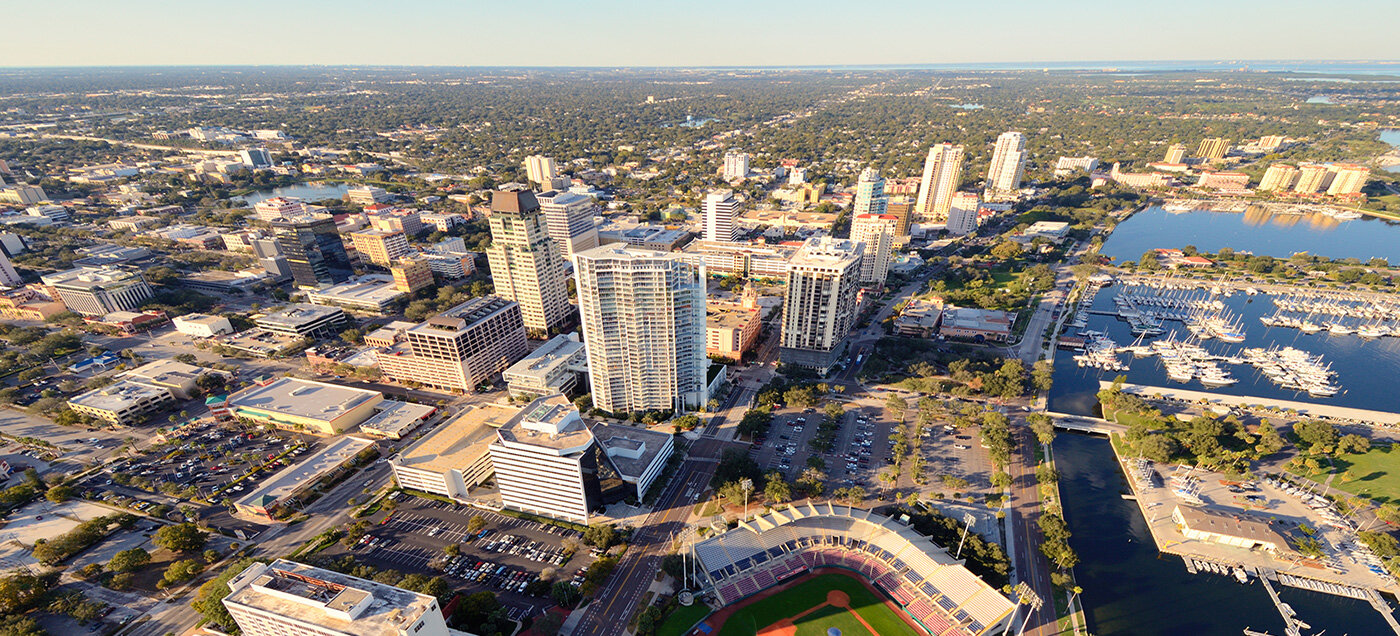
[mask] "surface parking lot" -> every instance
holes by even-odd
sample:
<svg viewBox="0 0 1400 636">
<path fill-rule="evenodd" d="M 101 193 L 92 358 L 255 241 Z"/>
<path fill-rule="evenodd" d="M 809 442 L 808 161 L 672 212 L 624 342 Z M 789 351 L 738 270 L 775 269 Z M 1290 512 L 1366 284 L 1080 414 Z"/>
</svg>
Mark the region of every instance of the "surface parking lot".
<svg viewBox="0 0 1400 636">
<path fill-rule="evenodd" d="M 182 488 L 193 487 L 200 496 L 211 497 L 226 487 L 222 494 L 234 498 L 254 487 L 257 482 L 294 462 L 313 447 L 317 440 L 313 437 L 284 431 L 268 432 L 236 426 L 224 426 L 206 423 L 190 428 L 185 438 L 148 454 L 141 459 L 119 462 L 105 469 L 108 474 L 99 485 L 104 485 L 119 472 L 129 477 L 149 480 L 153 490 L 159 490 L 161 483 L 172 483 Z M 246 474 L 246 479 L 233 483 Z"/>
<path fill-rule="evenodd" d="M 844 415 L 832 451 L 820 454 L 811 450 L 810 442 L 815 438 L 825 415 L 818 409 L 784 409 L 775 414 L 763 443 L 752 446 L 749 452 L 764 472 L 777 471 L 794 481 L 808 466 L 809 457 L 819 457 L 824 464 L 822 470 L 831 480 L 844 485 L 874 486 L 876 471 L 885 465 L 889 450 L 888 435 L 893 424 L 880 418 L 880 409 L 872 407 L 852 407 Z"/>
</svg>

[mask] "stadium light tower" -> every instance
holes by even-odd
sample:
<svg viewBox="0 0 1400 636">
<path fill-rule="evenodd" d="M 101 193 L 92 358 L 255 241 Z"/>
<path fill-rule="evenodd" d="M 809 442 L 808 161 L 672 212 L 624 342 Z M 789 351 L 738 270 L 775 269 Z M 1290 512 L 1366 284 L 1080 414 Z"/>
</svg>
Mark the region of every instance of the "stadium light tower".
<svg viewBox="0 0 1400 636">
<path fill-rule="evenodd" d="M 970 513 L 965 512 L 962 518 L 964 525 L 964 529 L 962 538 L 955 556 L 955 559 L 960 558 L 960 554 L 965 542 L 970 527 L 975 521 L 975 517 Z"/>
<path fill-rule="evenodd" d="M 747 519 L 747 511 L 749 495 L 753 487 L 753 481 L 749 478 L 746 477 L 740 480 L 739 484 L 744 493 L 744 499 L 745 503 L 744 512 L 744 519 Z"/>
<path fill-rule="evenodd" d="M 1017 593 L 1018 605 L 1029 605 L 1031 609 L 1027 613 L 1017 633 L 1017 636 L 1022 636 L 1031 615 L 1043 606 L 1043 601 L 1025 581 L 1022 581 L 1015 586 L 1014 591 Z"/>
</svg>

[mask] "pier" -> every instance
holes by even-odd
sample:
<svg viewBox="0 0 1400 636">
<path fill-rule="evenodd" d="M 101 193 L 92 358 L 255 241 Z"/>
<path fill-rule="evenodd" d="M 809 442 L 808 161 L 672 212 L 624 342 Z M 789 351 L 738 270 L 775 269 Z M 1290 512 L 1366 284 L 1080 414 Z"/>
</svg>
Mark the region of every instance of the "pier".
<svg viewBox="0 0 1400 636">
<path fill-rule="evenodd" d="M 1149 398 L 1158 397 L 1182 402 L 1201 403 L 1252 409 L 1290 410 L 1304 417 L 1365 424 L 1400 425 L 1400 413 L 1276 399 L 1233 395 L 1177 388 L 1124 383 L 1120 388 L 1125 392 Z M 1100 380 L 1100 390 L 1108 388 L 1113 382 Z"/>
</svg>

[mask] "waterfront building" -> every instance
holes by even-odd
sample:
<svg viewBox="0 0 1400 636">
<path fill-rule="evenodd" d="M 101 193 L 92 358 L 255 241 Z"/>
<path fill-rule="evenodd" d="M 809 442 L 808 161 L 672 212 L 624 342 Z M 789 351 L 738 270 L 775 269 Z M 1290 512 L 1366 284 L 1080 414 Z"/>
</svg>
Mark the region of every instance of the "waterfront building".
<svg viewBox="0 0 1400 636">
<path fill-rule="evenodd" d="M 1258 191 L 1287 191 L 1293 188 L 1299 176 L 1299 171 L 1297 167 L 1282 163 L 1276 163 L 1269 166 L 1262 177 Z"/>
<path fill-rule="evenodd" d="M 867 214 L 881 215 L 887 213 L 888 199 L 885 193 L 885 181 L 873 167 L 867 167 L 861 172 L 856 185 L 852 214 L 857 216 Z"/>
<path fill-rule="evenodd" d="M 385 202 L 389 200 L 391 196 L 385 189 L 374 186 L 359 186 L 347 190 L 346 195 L 349 202 L 363 207 Z"/>
<path fill-rule="evenodd" d="M 350 234 L 352 245 L 359 254 L 362 261 L 366 260 L 383 267 L 387 267 L 395 260 L 408 254 L 410 250 L 408 239 L 404 232 L 373 229 L 354 232 Z"/>
<path fill-rule="evenodd" d="M 566 260 L 576 252 L 591 249 L 598 246 L 599 240 L 594 218 L 597 207 L 592 198 L 571 192 L 546 191 L 536 196 L 544 215 L 549 235 L 558 243 L 560 254 Z"/>
<path fill-rule="evenodd" d="M 1247 191 L 1249 183 L 1249 176 L 1241 172 L 1203 172 L 1200 176 L 1196 185 L 1198 188 L 1238 192 Z"/>
<path fill-rule="evenodd" d="M 1370 175 L 1370 167 L 1355 164 L 1333 164 L 1331 168 L 1334 176 L 1327 190 L 1327 194 L 1333 196 L 1340 196 L 1360 194 Z"/>
<path fill-rule="evenodd" d="M 1105 178 L 1131 188 L 1148 188 L 1152 189 L 1165 188 L 1172 186 L 1174 182 L 1168 175 L 1157 173 L 1132 173 L 1122 172 L 1120 163 L 1115 162 L 1106 178 L 1102 175 L 1095 175 L 1096 181 Z"/>
<path fill-rule="evenodd" d="M 704 201 L 705 241 L 735 241 L 739 235 L 739 229 L 736 223 L 736 219 L 740 213 L 741 203 L 734 195 L 733 190 L 724 189 L 709 192 Z"/>
<path fill-rule="evenodd" d="M 50 297 L 60 300 L 69 310 L 84 316 L 95 317 L 118 311 L 135 311 L 154 294 L 140 270 L 127 266 L 102 266 L 98 267 L 82 267 L 42 276 L 41 281 L 48 288 Z"/>
<path fill-rule="evenodd" d="M 727 180 L 744 178 L 748 175 L 750 168 L 750 158 L 747 153 L 730 151 L 724 155 L 722 177 Z"/>
<path fill-rule="evenodd" d="M 399 382 L 409 382 L 446 390 L 467 391 L 492 378 L 529 353 L 519 304 L 494 296 L 485 296 L 468 301 L 406 330 L 404 334 L 404 341 L 378 353 L 380 369 L 384 376 Z"/>
<path fill-rule="evenodd" d="M 221 601 L 243 633 L 250 636 L 450 636 L 443 614 L 436 597 L 291 561 L 279 559 L 269 564 L 254 562 L 228 582 L 230 593 Z"/>
<path fill-rule="evenodd" d="M 1327 165 L 1311 163 L 1304 163 L 1298 167 L 1298 177 L 1294 189 L 1294 193 L 1305 194 L 1314 194 L 1326 191 L 1334 178 L 1334 174 Z"/>
<path fill-rule="evenodd" d="M 995 144 L 985 186 L 990 199 L 1013 194 L 1020 188 L 1027 156 L 1024 134 L 1009 130 L 998 137 Z"/>
<path fill-rule="evenodd" d="M 681 255 L 612 244 L 574 255 L 576 284 L 594 404 L 603 411 L 620 412 L 696 409 L 707 401 L 707 360 L 705 356 L 706 325 L 705 320 L 706 286 L 704 268 L 687 262 Z"/>
<path fill-rule="evenodd" d="M 850 233 L 850 239 L 864 244 L 864 252 L 861 263 L 860 276 L 862 283 L 875 286 L 883 286 L 888 272 L 895 237 L 898 231 L 898 219 L 892 215 L 864 214 L 853 217 Z"/>
<path fill-rule="evenodd" d="M 312 288 L 325 284 L 334 284 L 346 281 L 353 275 L 353 268 L 333 218 L 329 215 L 319 214 L 277 219 L 271 222 L 279 249 L 285 257 L 293 279 L 297 287 Z"/>
<path fill-rule="evenodd" d="M 526 329 L 542 337 L 563 325 L 568 319 L 571 308 L 567 295 L 564 263 L 557 244 L 550 236 L 536 197 L 529 191 L 495 191 L 492 197 L 490 223 L 492 242 L 487 251 L 496 295 L 518 303 Z"/>
<path fill-rule="evenodd" d="M 1282 557 L 1297 553 L 1288 534 L 1275 520 L 1262 516 L 1212 509 L 1178 505 L 1173 508 L 1172 517 L 1178 528 L 1187 539 L 1231 546 L 1249 550 L 1260 550 Z"/>
<path fill-rule="evenodd" d="M 541 155 L 530 155 L 525 158 L 524 164 L 526 169 L 527 179 L 543 188 L 551 188 L 553 179 L 558 175 L 557 165 L 554 158 Z"/>
<path fill-rule="evenodd" d="M 962 146 L 944 143 L 931 147 L 926 160 L 914 213 L 915 218 L 937 222 L 945 221 L 954 194 L 957 190 L 961 176 L 961 164 L 964 150 Z"/>
<path fill-rule="evenodd" d="M 1164 162 L 1168 164 L 1184 164 L 1186 158 L 1187 148 L 1185 144 L 1179 143 L 1174 143 L 1168 147 L 1165 155 Z"/>
<path fill-rule="evenodd" d="M 783 310 L 779 355 L 782 362 L 816 369 L 824 375 L 841 356 L 858 311 L 859 272 L 865 246 L 858 242 L 827 237 L 815 237 L 807 240 L 791 261 Z"/>
<path fill-rule="evenodd" d="M 961 236 L 975 232 L 980 222 L 979 208 L 981 202 L 976 194 L 960 192 L 955 195 L 951 205 L 946 228 L 950 234 Z"/>
<path fill-rule="evenodd" d="M 1229 150 L 1230 146 L 1228 139 L 1216 137 L 1218 138 L 1207 138 L 1203 140 L 1198 148 L 1197 157 L 1208 160 L 1216 160 L 1223 159 Z"/>
<path fill-rule="evenodd" d="M 970 340 L 978 342 L 1005 342 L 1010 338 L 1016 314 L 1001 311 L 947 306 L 942 309 L 939 321 L 939 334 L 944 337 Z"/>
<path fill-rule="evenodd" d="M 273 197 L 254 204 L 254 217 L 260 220 L 269 222 L 281 218 L 290 218 L 308 213 L 307 207 L 300 199 L 292 197 Z"/>
</svg>

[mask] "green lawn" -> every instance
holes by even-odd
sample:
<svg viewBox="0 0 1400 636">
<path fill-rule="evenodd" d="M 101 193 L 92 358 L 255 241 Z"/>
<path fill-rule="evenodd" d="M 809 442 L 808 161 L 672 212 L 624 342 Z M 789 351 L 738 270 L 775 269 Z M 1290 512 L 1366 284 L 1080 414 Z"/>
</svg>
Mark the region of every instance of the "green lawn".
<svg viewBox="0 0 1400 636">
<path fill-rule="evenodd" d="M 689 607 L 679 606 L 656 631 L 656 636 L 683 636 L 704 617 L 709 614 L 710 610 L 708 606 L 698 601 Z"/>
<path fill-rule="evenodd" d="M 1379 503 L 1387 503 L 1400 501 L 1400 461 L 1400 451 L 1396 451 L 1394 446 L 1375 446 L 1363 454 L 1357 455 L 1349 454 L 1332 460 L 1337 477 L 1333 479 L 1330 486 L 1353 494 L 1362 495 Z M 1306 476 L 1321 483 L 1327 479 L 1328 471 Z M 1350 481 L 1343 481 L 1341 474 L 1349 470 L 1355 478 Z M 1324 469 L 1328 466 L 1323 462 Z"/>
<path fill-rule="evenodd" d="M 841 590 L 850 596 L 852 608 L 874 628 L 879 636 L 918 636 L 916 632 L 877 597 L 857 581 L 846 575 L 831 574 L 816 577 L 778 594 L 762 599 L 735 612 L 720 629 L 718 636 L 754 636 L 758 630 L 782 619 L 795 616 L 825 602 L 828 590 Z M 797 620 L 798 636 L 824 636 L 826 628 L 836 626 L 845 634 L 864 634 L 869 633 L 853 617 L 836 615 L 829 611 L 837 608 L 826 608 Z"/>
</svg>

